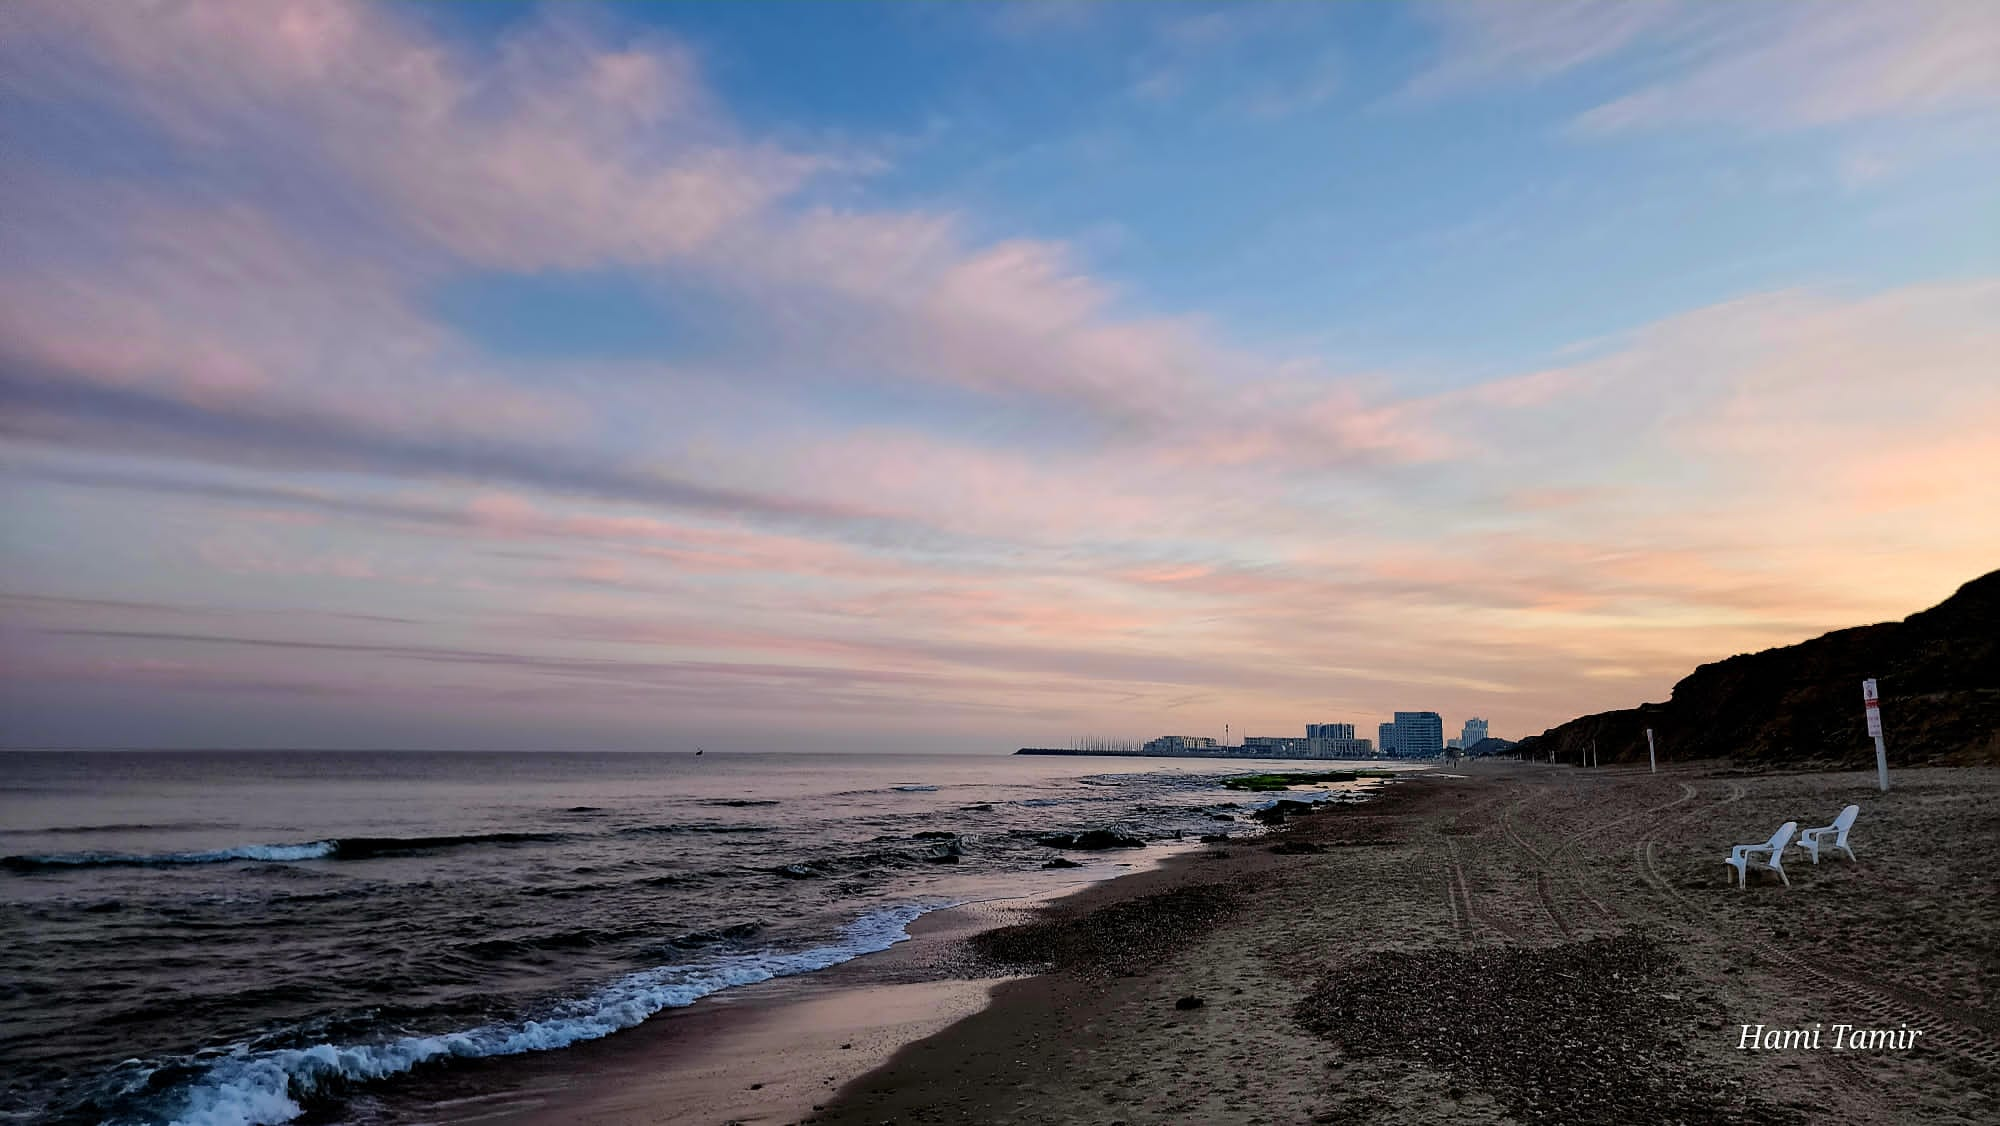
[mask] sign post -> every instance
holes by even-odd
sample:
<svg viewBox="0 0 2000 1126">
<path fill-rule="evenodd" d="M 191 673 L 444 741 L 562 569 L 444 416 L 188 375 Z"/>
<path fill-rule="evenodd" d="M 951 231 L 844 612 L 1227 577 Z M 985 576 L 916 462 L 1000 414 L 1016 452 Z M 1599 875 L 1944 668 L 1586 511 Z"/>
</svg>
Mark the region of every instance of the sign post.
<svg viewBox="0 0 2000 1126">
<path fill-rule="evenodd" d="M 1649 765 L 1651 773 L 1657 773 L 1656 751 L 1655 746 L 1653 729 L 1647 728 L 1646 733 L 1649 750 Z"/>
<path fill-rule="evenodd" d="M 1871 678 L 1863 681 L 1864 705 L 1868 732 L 1874 741 L 1878 771 L 1878 784 L 1880 791 L 1887 792 L 1889 788 L 1885 749 L 1876 680 Z"/>
</svg>

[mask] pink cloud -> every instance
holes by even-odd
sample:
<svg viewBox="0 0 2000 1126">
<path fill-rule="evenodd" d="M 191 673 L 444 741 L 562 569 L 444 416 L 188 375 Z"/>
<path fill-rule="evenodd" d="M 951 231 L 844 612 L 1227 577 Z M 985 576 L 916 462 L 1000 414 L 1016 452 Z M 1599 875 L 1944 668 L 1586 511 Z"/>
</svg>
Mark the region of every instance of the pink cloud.
<svg viewBox="0 0 2000 1126">
<path fill-rule="evenodd" d="M 1540 83 L 1586 68 L 1599 68 L 1624 79 L 1622 91 L 1578 117 L 1572 125 L 1584 135 L 1675 125 L 1708 124 L 1757 128 L 1798 128 L 1877 118 L 1942 114 L 2000 103 L 2000 70 L 1990 62 L 2000 51 L 2000 17 L 1978 0 L 1927 0 L 1917 3 L 1870 0 L 1838 4 L 1706 5 L 1592 0 L 1580 3 L 1455 3 L 1430 7 L 1444 37 L 1438 61 L 1407 87 L 1412 96 L 1433 97 L 1497 85 Z"/>
</svg>

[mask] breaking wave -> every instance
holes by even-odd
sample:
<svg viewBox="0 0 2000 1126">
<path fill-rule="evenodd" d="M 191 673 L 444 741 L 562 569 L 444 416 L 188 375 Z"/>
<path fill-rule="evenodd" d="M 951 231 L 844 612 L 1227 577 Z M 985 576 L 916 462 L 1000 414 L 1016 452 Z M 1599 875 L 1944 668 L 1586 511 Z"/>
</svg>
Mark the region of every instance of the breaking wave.
<svg viewBox="0 0 2000 1126">
<path fill-rule="evenodd" d="M 436 1060 L 501 1056 L 558 1049 L 633 1027 L 665 1009 L 683 1007 L 722 989 L 825 969 L 906 940 L 908 923 L 940 905 L 903 905 L 875 911 L 850 924 L 836 942 L 793 953 L 772 951 L 720 954 L 696 964 L 665 966 L 631 974 L 587 996 L 559 1003 L 539 1017 L 428 1036 L 409 1036 L 373 1044 L 320 1044 L 307 1047 L 255 1051 L 239 1046 L 165 1098 L 161 1108 L 175 1126 L 268 1126 L 297 1119 L 313 1103 L 324 1101 L 359 1083 L 390 1078 Z"/>
<path fill-rule="evenodd" d="M 295 843 L 255 844 L 211 850 L 143 854 L 94 852 L 9 856 L 0 859 L 0 866 L 19 871 L 106 867 L 166 867 L 234 862 L 292 862 L 320 859 L 354 860 L 382 856 L 412 854 L 470 845 L 557 842 L 568 838 L 561 833 L 501 832 L 497 833 L 409 837 L 353 837 Z"/>
<path fill-rule="evenodd" d="M 146 854 L 88 852 L 0 857 L 0 866 L 21 871 L 92 867 L 160 867 L 244 861 L 286 862 L 325 858 L 335 854 L 336 841 L 315 841 L 291 844 L 256 844 L 215 850 Z"/>
</svg>

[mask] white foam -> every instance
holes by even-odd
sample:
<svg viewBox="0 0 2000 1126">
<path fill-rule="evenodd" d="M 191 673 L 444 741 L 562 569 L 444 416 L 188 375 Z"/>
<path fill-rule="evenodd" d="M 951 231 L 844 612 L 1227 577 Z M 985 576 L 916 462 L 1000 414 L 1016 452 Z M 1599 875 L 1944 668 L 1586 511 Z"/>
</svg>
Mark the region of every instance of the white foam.
<svg viewBox="0 0 2000 1126">
<path fill-rule="evenodd" d="M 128 854 L 93 852 L 21 857 L 29 864 L 41 866 L 164 866 L 215 863 L 242 860 L 284 862 L 323 858 L 334 854 L 336 843 L 330 839 L 300 843 L 254 844 L 215 850 L 149 854 Z"/>
<path fill-rule="evenodd" d="M 243 1049 L 214 1063 L 202 1079 L 186 1088 L 172 1121 L 178 1126 L 268 1126 L 289 1121 L 305 1113 L 299 1099 L 331 1085 L 386 1078 L 445 1057 L 488 1057 L 557 1049 L 632 1027 L 665 1009 L 683 1007 L 719 990 L 828 968 L 908 939 L 907 924 L 936 906 L 904 905 L 872 912 L 847 927 L 841 941 L 795 953 L 762 952 L 719 956 L 696 964 L 661 967 L 629 975 L 584 998 L 561 1003 L 540 1019 L 490 1025 L 432 1036 L 413 1036 L 377 1044 L 252 1051 Z"/>
</svg>

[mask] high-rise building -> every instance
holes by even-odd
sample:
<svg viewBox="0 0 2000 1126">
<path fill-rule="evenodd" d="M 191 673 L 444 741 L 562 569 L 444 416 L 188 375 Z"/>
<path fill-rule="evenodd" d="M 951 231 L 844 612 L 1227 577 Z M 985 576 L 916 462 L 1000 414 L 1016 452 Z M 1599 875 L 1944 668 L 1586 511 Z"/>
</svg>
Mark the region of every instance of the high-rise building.
<svg viewBox="0 0 2000 1126">
<path fill-rule="evenodd" d="M 1465 721 L 1460 739 L 1460 746 L 1469 748 L 1489 736 L 1489 724 L 1487 719 L 1474 717 Z"/>
<path fill-rule="evenodd" d="M 1306 724 L 1306 738 L 1311 739 L 1319 738 L 1326 739 L 1353 740 L 1356 736 L 1354 724 L 1326 723 L 1324 724 Z"/>
<path fill-rule="evenodd" d="M 1398 746 L 1396 726 L 1392 721 L 1378 725 L 1378 744 L 1381 754 L 1387 757 L 1397 757 L 1400 753 Z"/>
<path fill-rule="evenodd" d="M 1442 718 L 1437 712 L 1399 712 L 1394 713 L 1393 725 L 1397 744 L 1397 752 L 1400 757 L 1435 757 L 1442 753 L 1444 745 Z"/>
</svg>

